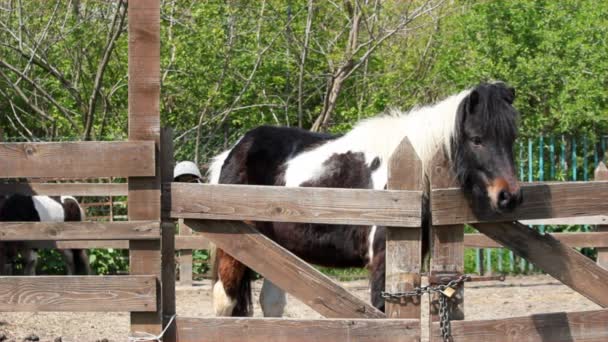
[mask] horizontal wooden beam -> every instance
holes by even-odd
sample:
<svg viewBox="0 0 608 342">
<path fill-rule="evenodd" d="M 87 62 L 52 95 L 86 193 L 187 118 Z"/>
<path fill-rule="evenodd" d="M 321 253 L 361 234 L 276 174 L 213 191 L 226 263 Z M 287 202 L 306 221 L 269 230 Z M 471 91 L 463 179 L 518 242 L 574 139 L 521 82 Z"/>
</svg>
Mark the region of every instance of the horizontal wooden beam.
<svg viewBox="0 0 608 342">
<path fill-rule="evenodd" d="M 18 241 L 41 240 L 155 240 L 160 239 L 160 223 L 157 221 L 126 221 L 124 222 L 0 222 L 0 241 Z"/>
<path fill-rule="evenodd" d="M 608 307 L 608 270 L 604 269 L 591 260 L 574 249 L 569 247 L 557 240 L 549 234 L 542 235 L 538 232 L 518 222 L 512 223 L 482 223 L 473 225 L 478 231 L 488 236 L 530 262 L 558 280 L 602 307 Z"/>
<path fill-rule="evenodd" d="M 608 232 L 584 232 L 582 233 L 550 233 L 551 236 L 567 246 L 574 247 L 608 247 Z M 466 247 L 485 248 L 499 248 L 503 247 L 501 244 L 482 234 L 465 234 L 464 242 Z"/>
<path fill-rule="evenodd" d="M 481 219 L 474 214 L 460 188 L 438 189 L 431 190 L 432 218 L 434 225 L 443 225 L 496 221 L 508 221 L 553 218 L 575 217 L 605 215 L 608 211 L 608 202 L 605 197 L 608 192 L 608 181 L 588 182 L 535 183 L 521 185 L 524 196 L 524 203 L 513 212 L 508 214 L 488 216 Z"/>
<path fill-rule="evenodd" d="M 546 219 L 524 220 L 518 220 L 522 223 L 528 225 L 601 225 L 608 224 L 608 215 L 596 215 L 594 216 L 566 217 L 561 218 Z"/>
<path fill-rule="evenodd" d="M 65 195 L 93 197 L 98 196 L 124 196 L 128 195 L 128 186 L 125 182 L 121 184 L 117 183 L 17 183 L 13 184 L 0 184 L 0 195 L 20 194 L 25 195 L 36 195 L 59 196 Z"/>
<path fill-rule="evenodd" d="M 421 223 L 421 191 L 408 191 L 318 188 L 293 188 L 269 186 L 235 185 L 219 185 L 180 183 L 172 183 L 164 188 L 171 201 L 171 216 L 175 218 L 269 221 L 280 222 L 301 222 L 335 224 L 399 226 L 408 227 L 419 227 Z"/>
<path fill-rule="evenodd" d="M 89 249 L 93 248 L 100 249 L 129 249 L 129 240 L 68 240 L 66 241 L 62 240 L 60 241 L 30 241 L 24 242 L 25 246 L 32 248 L 49 249 Z"/>
<path fill-rule="evenodd" d="M 487 342 L 491 341 L 514 342 L 527 341 L 525 342 L 566 341 L 608 341 L 608 309 L 582 312 L 562 312 L 491 320 L 451 321 L 452 342 Z M 433 323 L 431 329 L 432 341 L 442 341 L 439 323 Z"/>
<path fill-rule="evenodd" d="M 61 178 L 130 177 L 155 176 L 155 149 L 153 141 L 122 141 L 118 142 L 96 141 L 88 141 L 86 142 L 57 142 L 35 143 L 0 143 L 0 178 L 56 177 Z"/>
<path fill-rule="evenodd" d="M 396 342 L 420 341 L 420 324 L 418 320 L 408 319 L 385 319 L 381 320 L 367 319 L 332 319 L 314 320 L 292 319 L 254 318 L 197 318 L 177 317 L 177 340 L 181 342 L 202 342 L 206 341 L 239 342 L 243 341 L 256 342 L 338 341 L 355 342 L 389 341 Z"/>
<path fill-rule="evenodd" d="M 22 276 L 12 276 L 10 277 L 0 277 L 0 311 L 28 312 L 57 311 L 102 312 L 156 311 L 156 277 L 152 276 L 38 276 L 34 277 Z"/>
<path fill-rule="evenodd" d="M 185 224 L 195 231 L 201 233 L 219 248 L 251 268 L 322 315 L 329 318 L 386 318 L 385 314 L 364 301 L 351 294 L 331 279 L 313 267 L 262 234 L 256 229 L 242 222 L 234 221 L 185 220 Z"/>
<path fill-rule="evenodd" d="M 179 236 L 175 235 L 175 250 L 195 250 L 208 249 L 210 246 L 209 240 L 203 236 Z"/>
<path fill-rule="evenodd" d="M 32 248 L 83 249 L 89 249 L 93 248 L 104 249 L 129 249 L 129 240 L 74 240 L 70 241 L 61 240 L 59 241 L 28 241 L 25 245 Z M 202 236 L 175 236 L 175 250 L 200 250 L 209 248 L 209 240 Z"/>
</svg>

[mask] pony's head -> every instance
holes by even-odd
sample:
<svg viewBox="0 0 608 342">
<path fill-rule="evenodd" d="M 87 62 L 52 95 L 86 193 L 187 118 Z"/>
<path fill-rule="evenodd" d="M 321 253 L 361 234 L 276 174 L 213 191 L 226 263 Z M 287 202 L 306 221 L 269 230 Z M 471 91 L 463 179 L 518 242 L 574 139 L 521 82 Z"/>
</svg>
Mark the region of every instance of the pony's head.
<svg viewBox="0 0 608 342">
<path fill-rule="evenodd" d="M 514 90 L 503 83 L 484 83 L 473 88 L 470 92 L 461 102 L 457 110 L 455 128 L 451 143 L 451 158 L 453 162 L 454 171 L 464 191 L 471 200 L 474 211 L 481 216 L 512 211 L 516 207 L 522 202 L 523 197 L 516 174 L 514 162 L 513 147 L 517 132 L 517 112 L 513 105 L 515 94 Z"/>
</svg>

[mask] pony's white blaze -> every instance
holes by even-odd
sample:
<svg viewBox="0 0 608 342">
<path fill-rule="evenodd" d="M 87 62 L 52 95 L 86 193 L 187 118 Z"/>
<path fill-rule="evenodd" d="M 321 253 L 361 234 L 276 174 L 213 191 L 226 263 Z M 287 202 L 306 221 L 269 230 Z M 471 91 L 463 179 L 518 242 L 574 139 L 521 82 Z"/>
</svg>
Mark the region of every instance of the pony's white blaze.
<svg viewBox="0 0 608 342">
<path fill-rule="evenodd" d="M 342 137 L 303 153 L 288 161 L 285 176 L 286 186 L 297 187 L 304 182 L 315 179 L 323 173 L 323 163 L 334 154 L 339 154 L 349 152 L 359 152 L 364 154 L 366 162 L 369 166 L 376 157 L 380 158 L 381 165 L 372 175 L 373 189 L 383 189 L 387 181 L 387 163 L 392 154 L 404 137 L 408 137 L 413 147 L 422 161 L 423 169 L 442 145 L 450 152 L 450 142 L 455 130 L 455 123 L 458 107 L 471 90 L 466 90 L 430 106 L 415 108 L 408 112 L 393 110 L 386 115 L 365 120 L 358 124 L 348 133 Z"/>
<path fill-rule="evenodd" d="M 41 222 L 64 222 L 64 209 L 62 205 L 58 202 L 47 196 L 32 196 L 32 200 L 34 204 L 35 208 L 38 213 Z"/>
<path fill-rule="evenodd" d="M 213 184 L 219 184 L 219 180 L 221 172 L 222 167 L 231 150 L 231 149 L 225 151 L 218 155 L 213 158 L 207 173 L 208 175 L 208 183 Z"/>
<path fill-rule="evenodd" d="M 214 309 L 216 316 L 231 316 L 232 313 L 237 303 L 236 299 L 230 298 L 225 291 L 222 281 L 218 280 L 213 287 L 213 303 Z"/>
<path fill-rule="evenodd" d="M 368 241 L 368 264 L 371 264 L 373 260 L 374 255 L 373 250 L 373 244 L 377 228 L 378 227 L 374 225 L 371 229 L 369 234 Z"/>
</svg>

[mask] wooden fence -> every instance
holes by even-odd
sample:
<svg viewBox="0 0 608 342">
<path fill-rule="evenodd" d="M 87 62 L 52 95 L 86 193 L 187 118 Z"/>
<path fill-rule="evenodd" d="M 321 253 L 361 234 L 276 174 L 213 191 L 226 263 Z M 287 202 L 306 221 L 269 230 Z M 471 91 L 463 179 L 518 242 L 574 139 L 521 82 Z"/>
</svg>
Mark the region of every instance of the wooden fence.
<svg viewBox="0 0 608 342">
<path fill-rule="evenodd" d="M 185 224 L 328 319 L 324 320 L 244 318 L 196 318 L 178 317 L 164 336 L 164 341 L 237 341 L 246 336 L 249 341 L 329 340 L 370 341 L 419 341 L 422 327 L 429 328 L 432 341 L 440 339 L 436 296 L 425 309 L 430 311 L 429 322 L 422 322 L 422 302 L 417 299 L 387 303 L 386 314 L 350 293 L 333 281 L 247 224 L 242 220 L 302 222 L 359 225 L 383 225 L 387 227 L 386 266 L 386 290 L 390 292 L 409 290 L 421 285 L 421 203 L 423 184 L 421 163 L 407 140 L 403 141 L 389 162 L 388 190 L 329 189 L 190 184 L 171 183 L 172 153 L 170 132 L 161 133 L 159 109 L 160 70 L 160 1 L 129 0 L 129 142 L 101 142 L 0 144 L 0 177 L 54 177 L 77 178 L 122 176 L 127 178 L 128 222 L 38 223 L 0 223 L 0 241 L 31 240 L 55 241 L 104 240 L 127 240 L 130 253 L 130 276 L 0 277 L 0 311 L 130 311 L 131 329 L 157 334 L 175 313 L 175 219 L 184 219 Z M 542 235 L 517 221 L 522 220 L 606 215 L 608 211 L 608 182 L 525 184 L 522 189 L 526 194 L 526 202 L 512 214 L 481 220 L 474 216 L 453 178 L 442 153 L 438 153 L 431 166 L 431 260 L 428 277 L 431 285 L 444 283 L 463 274 L 464 224 L 471 224 L 481 233 L 527 259 L 538 267 L 602 307 L 608 306 L 608 271 L 549 234 Z M 460 286 L 449 304 L 453 341 L 495 341 L 608 340 L 608 310 L 538 315 L 498 320 L 464 321 L 464 289 Z M 75 185 L 54 185 L 54 192 L 74 195 Z M 39 185 L 22 185 L 34 189 Z"/>
<path fill-rule="evenodd" d="M 128 12 L 129 57 L 129 110 L 128 141 L 91 142 L 0 143 L 0 178 L 41 178 L 84 179 L 102 177 L 127 177 L 127 184 L 92 184 L 88 183 L 56 184 L 8 184 L 0 186 L 0 193 L 22 192 L 36 194 L 89 196 L 115 194 L 128 195 L 128 222 L 92 222 L 50 223 L 44 222 L 0 223 L 0 244 L 15 241 L 59 241 L 64 244 L 107 240 L 127 241 L 130 254 L 130 275 L 124 276 L 0 277 L 0 311 L 115 311 L 130 312 L 131 330 L 156 334 L 160 333 L 165 317 L 175 314 L 173 258 L 161 258 L 161 253 L 173 255 L 173 223 L 161 214 L 161 183 L 170 180 L 172 154 L 170 136 L 163 131 L 162 138 L 168 144 L 161 144 L 161 135 L 159 104 L 160 86 L 160 1 L 130 0 Z M 166 168 L 161 173 L 161 165 Z"/>
</svg>

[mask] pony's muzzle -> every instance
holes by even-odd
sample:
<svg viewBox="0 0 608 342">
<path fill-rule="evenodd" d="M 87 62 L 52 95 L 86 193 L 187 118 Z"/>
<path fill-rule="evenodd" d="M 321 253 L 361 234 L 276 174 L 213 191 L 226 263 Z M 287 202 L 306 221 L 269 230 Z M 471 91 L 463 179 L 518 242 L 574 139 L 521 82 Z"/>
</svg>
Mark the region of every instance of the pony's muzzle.
<svg viewBox="0 0 608 342">
<path fill-rule="evenodd" d="M 502 212 L 509 212 L 513 210 L 523 202 L 523 195 L 521 189 L 518 184 L 512 185 L 503 178 L 496 178 L 490 185 L 488 188 L 488 194 L 492 203 L 492 206 Z"/>
</svg>

